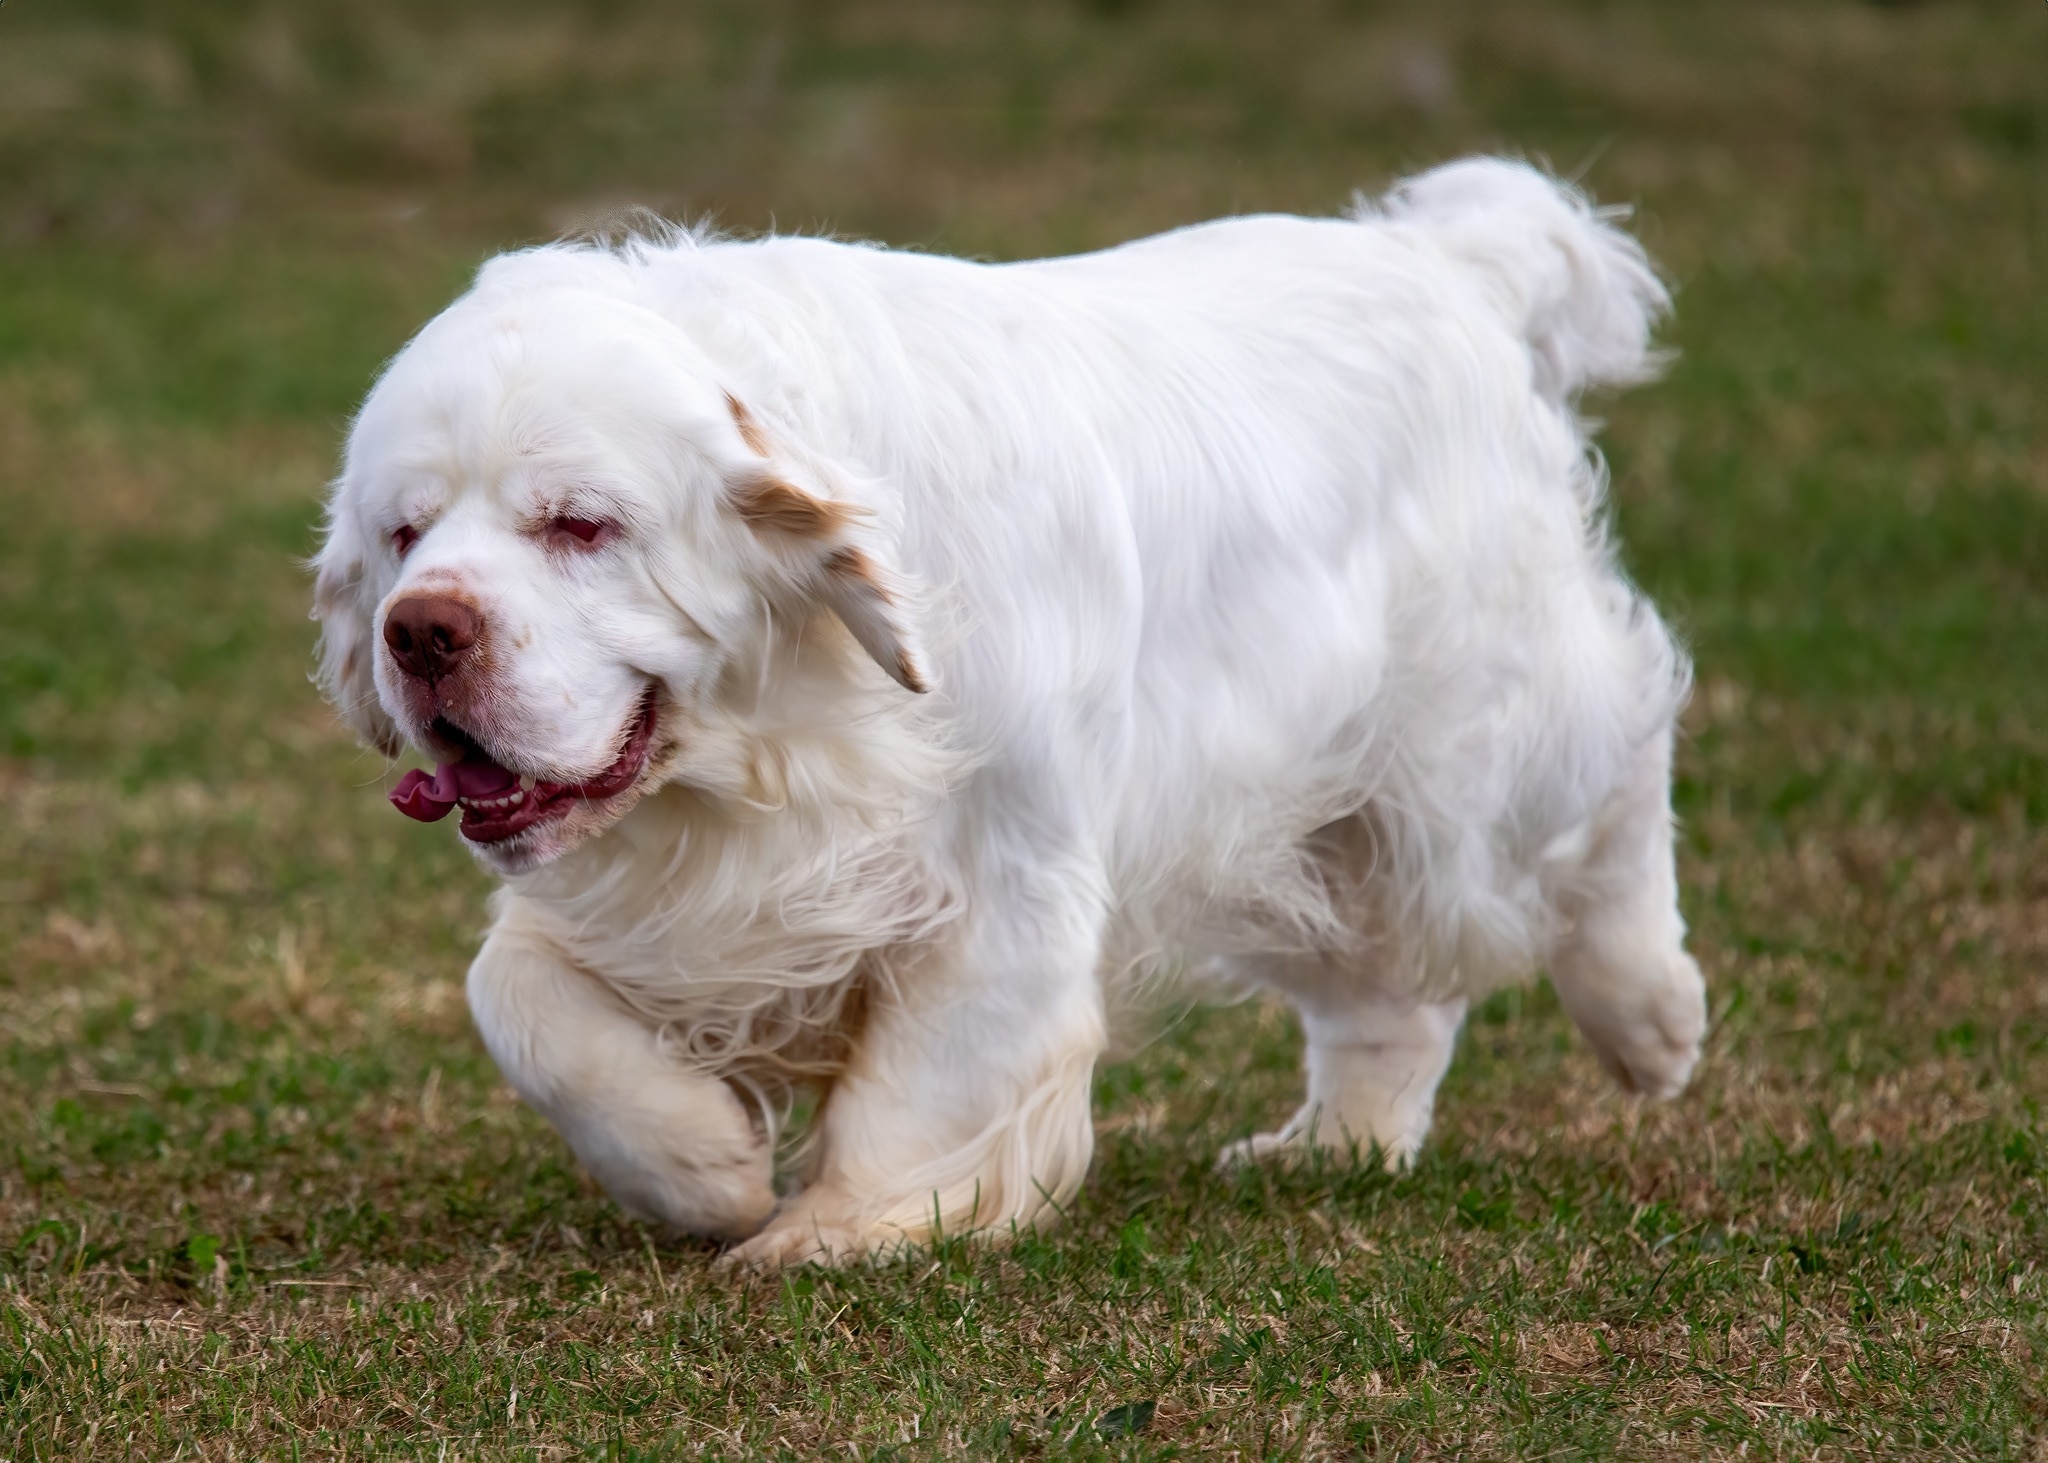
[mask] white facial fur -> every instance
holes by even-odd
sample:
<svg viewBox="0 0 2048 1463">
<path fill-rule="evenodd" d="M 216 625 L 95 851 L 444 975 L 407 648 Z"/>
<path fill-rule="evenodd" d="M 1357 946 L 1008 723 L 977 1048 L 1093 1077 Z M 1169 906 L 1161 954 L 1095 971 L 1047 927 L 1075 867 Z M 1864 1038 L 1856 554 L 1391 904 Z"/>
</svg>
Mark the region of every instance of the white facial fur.
<svg viewBox="0 0 2048 1463">
<path fill-rule="evenodd" d="M 434 734 L 437 717 L 453 723 L 509 770 L 566 783 L 592 778 L 612 763 L 650 687 L 660 706 L 654 750 L 638 787 L 497 844 L 472 845 L 487 864 L 507 874 L 543 863 L 622 817 L 672 757 L 677 711 L 707 694 L 754 598 L 732 566 L 745 526 L 724 506 L 727 485 L 754 466 L 724 399 L 679 334 L 634 307 L 577 290 L 506 301 L 473 294 L 428 326 L 391 367 L 366 404 L 351 436 L 323 567 L 360 555 L 359 601 L 373 604 L 365 648 L 377 704 L 358 711 L 430 754 L 449 750 Z M 450 595 L 481 615 L 482 636 L 459 672 L 433 685 L 403 672 L 382 642 L 391 605 L 413 594 Z M 589 544 L 556 526 L 563 517 L 603 527 Z M 705 539 L 722 539 L 723 555 L 700 552 Z M 401 556 L 399 534 L 418 534 Z"/>
</svg>

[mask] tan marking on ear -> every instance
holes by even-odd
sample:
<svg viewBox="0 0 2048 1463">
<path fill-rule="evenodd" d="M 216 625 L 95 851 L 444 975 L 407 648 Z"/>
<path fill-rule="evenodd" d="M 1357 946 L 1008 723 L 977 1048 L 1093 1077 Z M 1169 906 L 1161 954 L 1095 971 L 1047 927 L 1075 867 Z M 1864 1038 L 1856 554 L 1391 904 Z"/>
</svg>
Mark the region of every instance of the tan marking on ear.
<svg viewBox="0 0 2048 1463">
<path fill-rule="evenodd" d="M 767 457 L 772 455 L 768 437 L 742 403 L 729 392 L 725 392 L 724 397 L 730 413 L 743 440 L 749 448 L 759 456 Z"/>
<path fill-rule="evenodd" d="M 837 550 L 826 558 L 825 567 L 827 572 L 862 581 L 881 603 L 892 605 L 896 602 L 883 583 L 872 562 L 860 549 L 848 547 Z"/>
<path fill-rule="evenodd" d="M 872 560 L 857 547 L 841 547 L 827 556 L 823 566 L 828 577 L 825 599 L 854 637 L 884 671 L 906 689 L 921 695 L 929 686 L 911 653 L 901 645 L 899 631 L 886 612 L 897 604 Z"/>
<path fill-rule="evenodd" d="M 855 513 L 845 505 L 815 496 L 777 478 L 764 478 L 735 490 L 734 502 L 736 510 L 752 527 L 771 529 L 794 536 L 818 539 L 826 538 L 845 530 Z"/>
<path fill-rule="evenodd" d="M 904 688 L 921 695 L 928 693 L 929 687 L 916 664 L 907 651 L 900 651 L 897 657 L 897 680 Z"/>
</svg>

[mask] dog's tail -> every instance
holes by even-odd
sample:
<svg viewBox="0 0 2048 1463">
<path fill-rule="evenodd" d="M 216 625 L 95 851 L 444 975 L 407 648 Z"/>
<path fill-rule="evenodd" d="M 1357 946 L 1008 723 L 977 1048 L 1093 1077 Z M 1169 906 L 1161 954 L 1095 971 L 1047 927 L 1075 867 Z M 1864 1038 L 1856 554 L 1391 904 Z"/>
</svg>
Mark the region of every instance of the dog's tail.
<svg viewBox="0 0 2048 1463">
<path fill-rule="evenodd" d="M 1537 389 L 1562 403 L 1587 386 L 1629 384 L 1654 377 L 1664 360 L 1650 349 L 1650 332 L 1670 307 L 1670 297 L 1637 240 L 1615 224 L 1627 209 L 1596 209 L 1581 191 L 1522 162 L 1480 157 L 1447 165 L 1403 181 L 1377 206 L 1361 201 L 1359 214 L 1422 226 L 1451 254 L 1478 269 L 1505 315 L 1532 351 Z"/>
</svg>

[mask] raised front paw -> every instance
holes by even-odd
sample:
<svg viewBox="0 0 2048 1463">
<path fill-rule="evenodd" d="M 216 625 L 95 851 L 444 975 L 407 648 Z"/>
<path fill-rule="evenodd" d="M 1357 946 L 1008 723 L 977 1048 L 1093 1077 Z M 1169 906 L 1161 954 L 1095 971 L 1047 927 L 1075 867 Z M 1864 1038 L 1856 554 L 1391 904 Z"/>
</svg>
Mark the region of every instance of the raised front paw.
<svg viewBox="0 0 2048 1463">
<path fill-rule="evenodd" d="M 649 1083 L 609 1103 L 556 1117 L 559 1127 L 585 1165 L 623 1210 L 639 1219 L 681 1232 L 714 1239 L 740 1239 L 758 1232 L 774 1210 L 773 1157 L 766 1139 L 756 1131 L 737 1099 L 723 1083 L 685 1080 L 682 1073 L 666 1072 L 659 1083 Z"/>
</svg>

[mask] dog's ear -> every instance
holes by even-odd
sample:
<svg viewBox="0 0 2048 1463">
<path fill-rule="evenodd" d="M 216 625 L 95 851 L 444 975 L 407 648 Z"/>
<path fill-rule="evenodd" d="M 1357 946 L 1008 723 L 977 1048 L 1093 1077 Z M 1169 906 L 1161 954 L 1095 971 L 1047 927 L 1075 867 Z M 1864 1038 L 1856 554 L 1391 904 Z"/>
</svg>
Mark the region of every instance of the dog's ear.
<svg viewBox="0 0 2048 1463">
<path fill-rule="evenodd" d="M 311 565 L 315 571 L 313 617 L 321 626 L 316 681 L 346 723 L 363 739 L 389 756 L 397 756 L 403 747 L 395 725 L 383 711 L 375 688 L 372 625 L 377 598 L 365 546 L 352 525 L 331 507 L 323 546 Z"/>
<path fill-rule="evenodd" d="M 727 394 L 726 403 L 751 459 L 730 484 L 731 505 L 786 576 L 833 612 L 880 667 L 906 690 L 922 694 L 930 688 L 914 626 L 914 585 L 895 567 L 891 547 L 873 509 L 832 492 L 778 453 L 768 436 L 737 399 Z"/>
</svg>

